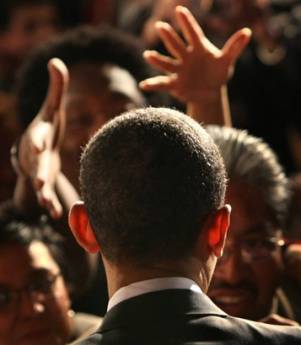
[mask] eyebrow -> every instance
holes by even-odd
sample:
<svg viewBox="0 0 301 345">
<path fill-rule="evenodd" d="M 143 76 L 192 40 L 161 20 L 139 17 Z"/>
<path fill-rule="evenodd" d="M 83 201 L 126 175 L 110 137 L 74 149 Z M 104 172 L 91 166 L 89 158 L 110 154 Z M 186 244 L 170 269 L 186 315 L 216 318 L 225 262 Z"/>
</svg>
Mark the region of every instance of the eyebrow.
<svg viewBox="0 0 301 345">
<path fill-rule="evenodd" d="M 30 279 L 36 277 L 34 276 L 45 275 L 43 274 L 47 275 L 51 274 L 52 275 L 57 273 L 59 272 L 54 272 L 51 270 L 47 268 L 42 267 L 40 268 L 33 268 L 29 273 L 29 275 Z"/>
<path fill-rule="evenodd" d="M 48 269 L 44 268 L 36 268 L 38 269 L 33 268 L 29 273 L 26 278 L 26 281 L 30 281 L 36 277 L 39 277 L 39 275 L 44 274 L 46 275 L 50 273 L 52 274 L 56 274 Z M 13 287 L 6 283 L 0 283 L 0 290 L 8 290 L 13 289 L 11 288 Z"/>
</svg>

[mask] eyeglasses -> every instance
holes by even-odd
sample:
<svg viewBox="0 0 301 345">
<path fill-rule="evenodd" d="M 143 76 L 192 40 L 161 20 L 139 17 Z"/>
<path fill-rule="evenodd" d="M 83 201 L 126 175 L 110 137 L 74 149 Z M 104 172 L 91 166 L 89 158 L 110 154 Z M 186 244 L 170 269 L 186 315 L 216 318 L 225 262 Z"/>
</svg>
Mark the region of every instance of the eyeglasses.
<svg viewBox="0 0 301 345">
<path fill-rule="evenodd" d="M 255 262 L 268 259 L 271 255 L 278 247 L 282 247 L 285 245 L 285 241 L 282 239 L 280 239 L 273 237 L 269 238 L 251 238 L 238 240 L 230 245 L 226 245 L 223 253 L 222 257 L 218 259 L 217 263 L 217 267 L 221 266 L 228 260 L 231 255 L 236 250 L 240 250 L 240 253 L 243 260 L 248 263 Z"/>
<path fill-rule="evenodd" d="M 60 272 L 55 274 L 51 274 L 47 273 L 33 279 L 30 283 L 25 286 L 21 288 L 12 290 L 5 287 L 0 287 L 0 313 L 5 313 L 10 311 L 14 309 L 18 306 L 22 293 L 25 292 L 29 294 L 32 300 L 40 302 L 45 301 L 53 292 L 53 288 L 56 281 L 61 274 Z"/>
</svg>

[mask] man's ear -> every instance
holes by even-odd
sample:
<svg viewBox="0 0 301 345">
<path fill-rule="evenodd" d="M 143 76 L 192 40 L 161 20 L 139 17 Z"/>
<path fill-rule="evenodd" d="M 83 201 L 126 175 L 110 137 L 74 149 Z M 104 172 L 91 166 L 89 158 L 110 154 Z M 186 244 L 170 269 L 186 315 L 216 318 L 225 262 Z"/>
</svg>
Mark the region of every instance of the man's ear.
<svg viewBox="0 0 301 345">
<path fill-rule="evenodd" d="M 82 247 L 87 251 L 91 253 L 95 253 L 100 251 L 99 245 L 95 237 L 94 232 L 89 221 L 88 215 L 84 203 L 81 201 L 77 201 L 72 207 L 69 213 L 69 219 L 68 217 L 69 226 L 75 238 L 81 247 Z"/>
<path fill-rule="evenodd" d="M 217 257 L 221 257 L 223 253 L 223 249 L 226 241 L 227 233 L 230 223 L 231 205 L 226 205 L 217 211 L 210 215 L 207 221 L 207 232 L 206 230 L 207 244 L 210 251 Z"/>
</svg>

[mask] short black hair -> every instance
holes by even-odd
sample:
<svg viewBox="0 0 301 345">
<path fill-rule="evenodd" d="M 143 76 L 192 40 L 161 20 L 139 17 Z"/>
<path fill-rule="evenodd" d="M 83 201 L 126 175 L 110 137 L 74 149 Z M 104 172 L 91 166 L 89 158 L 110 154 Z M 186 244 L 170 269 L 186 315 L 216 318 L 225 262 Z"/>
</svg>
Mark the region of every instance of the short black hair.
<svg viewBox="0 0 301 345">
<path fill-rule="evenodd" d="M 202 223 L 208 215 L 223 205 L 226 182 L 224 165 L 218 150 L 212 139 L 202 127 L 186 115 L 171 109 L 149 107 L 130 111 L 112 120 L 96 133 L 87 145 L 81 158 L 80 181 L 83 199 L 86 205 L 89 217 L 104 256 L 113 262 L 127 261 L 138 264 L 149 264 L 166 260 L 181 259 L 191 254 Z"/>
<path fill-rule="evenodd" d="M 17 88 L 17 111 L 21 124 L 25 127 L 30 123 L 39 110 L 46 95 L 49 80 L 47 68 L 47 64 L 50 59 L 54 57 L 61 58 L 68 67 L 80 63 L 92 63 L 103 64 L 108 63 L 116 65 L 128 71 L 135 79 L 138 82 L 154 74 L 151 69 L 142 58 L 143 48 L 137 39 L 123 32 L 113 28 L 104 26 L 98 28 L 87 26 L 83 26 L 70 31 L 38 48 L 28 59 L 22 68 L 19 74 Z M 150 104 L 161 102 L 161 99 L 157 101 L 155 93 L 145 94 Z"/>
<path fill-rule="evenodd" d="M 233 128 L 214 126 L 208 126 L 207 130 L 219 148 L 225 164 L 230 183 L 238 179 L 260 189 L 264 202 L 268 208 L 270 220 L 276 227 L 286 231 L 285 223 L 290 202 L 290 190 L 288 180 L 276 154 L 264 140 L 251 135 L 246 131 Z"/>
<path fill-rule="evenodd" d="M 46 215 L 42 215 L 36 218 L 28 217 L 17 211 L 14 207 L 9 205 L 9 207 L 2 207 L 0 214 L 0 247 L 9 244 L 18 244 L 24 246 L 28 246 L 35 241 L 43 243 L 48 249 L 52 257 L 59 267 L 65 280 L 70 284 L 70 272 L 64 252 L 64 240 L 62 236 L 53 229 Z"/>
</svg>

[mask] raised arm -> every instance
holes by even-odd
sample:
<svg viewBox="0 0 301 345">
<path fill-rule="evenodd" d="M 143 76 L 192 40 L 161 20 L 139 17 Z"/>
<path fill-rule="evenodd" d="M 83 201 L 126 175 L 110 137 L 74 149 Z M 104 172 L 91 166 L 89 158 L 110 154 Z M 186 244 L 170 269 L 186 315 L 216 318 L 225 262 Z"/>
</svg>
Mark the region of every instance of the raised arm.
<svg viewBox="0 0 301 345">
<path fill-rule="evenodd" d="M 22 135 L 18 145 L 18 149 L 14 153 L 18 176 L 17 184 L 14 195 L 14 202 L 17 208 L 22 211 L 26 211 L 36 204 L 37 200 L 42 207 L 47 209 L 54 219 L 62 215 L 62 207 L 57 192 L 63 190 L 67 183 L 60 175 L 60 160 L 59 149 L 64 134 L 65 124 L 65 114 L 63 106 L 63 96 L 68 84 L 68 70 L 62 61 L 56 58 L 49 61 L 48 66 L 50 81 L 47 95 L 41 109 L 38 114 Z M 74 194 L 71 199 L 75 199 Z"/>
<path fill-rule="evenodd" d="M 140 82 L 140 87 L 147 91 L 160 90 L 166 91 L 181 101 L 187 103 L 187 113 L 198 121 L 202 122 L 206 124 L 212 123 L 222 125 L 231 126 L 231 118 L 229 109 L 226 85 L 233 72 L 234 66 L 236 61 L 248 43 L 252 32 L 247 28 L 242 29 L 233 34 L 227 41 L 221 50 L 215 46 L 207 39 L 198 23 L 188 9 L 182 6 L 176 6 L 176 18 L 184 39 L 167 23 L 163 22 L 157 22 L 156 28 L 161 39 L 171 57 L 163 55 L 155 51 L 145 51 L 144 56 L 146 61 L 166 75 L 157 76 Z"/>
</svg>

